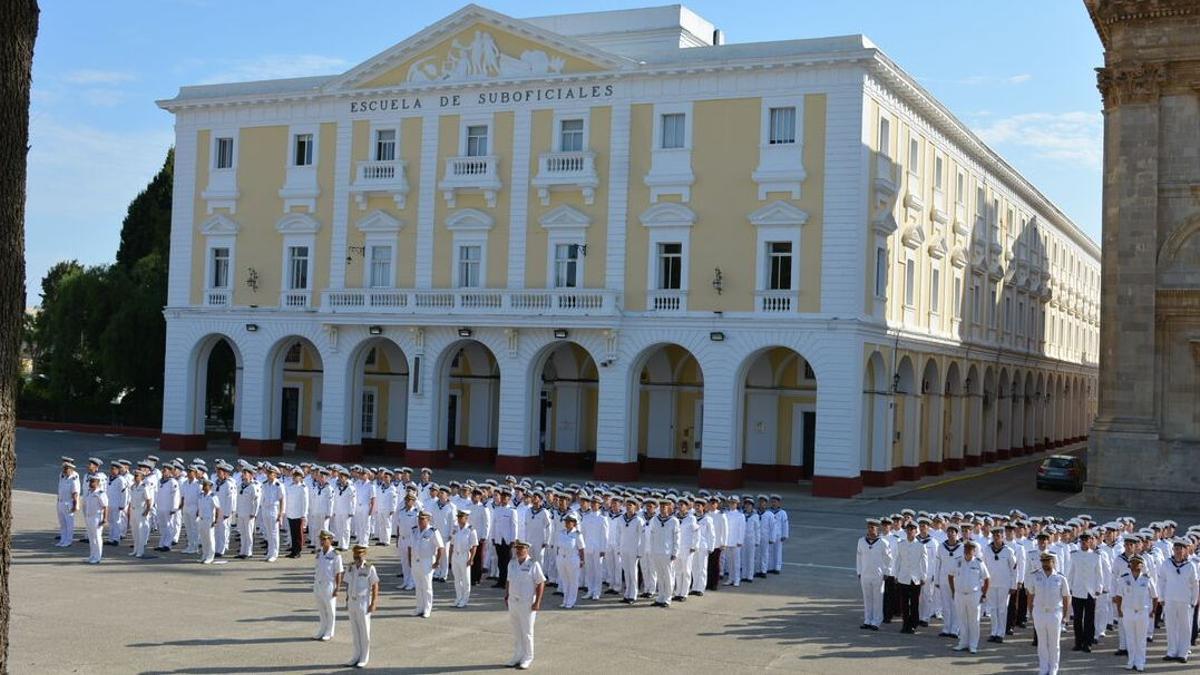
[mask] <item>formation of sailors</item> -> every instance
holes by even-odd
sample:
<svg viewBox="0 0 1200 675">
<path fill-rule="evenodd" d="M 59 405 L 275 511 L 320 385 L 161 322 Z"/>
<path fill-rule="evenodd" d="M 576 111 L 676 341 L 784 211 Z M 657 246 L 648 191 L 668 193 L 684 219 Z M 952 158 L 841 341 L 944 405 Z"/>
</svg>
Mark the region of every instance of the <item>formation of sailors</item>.
<svg viewBox="0 0 1200 675">
<path fill-rule="evenodd" d="M 1007 514 L 971 513 L 930 513 L 905 509 L 898 513 L 866 520 L 866 533 L 857 544 L 856 567 L 864 602 L 863 630 L 876 630 L 899 614 L 902 633 L 913 633 L 940 620 L 940 636 L 956 639 L 954 651 L 978 652 L 982 616 L 990 620 L 989 642 L 1000 643 L 1033 622 L 1033 643 L 1038 649 L 1040 674 L 1058 673 L 1060 632 L 1069 625 L 1073 635 L 1073 651 L 1089 652 L 1114 630 L 1117 642 L 1116 656 L 1126 656 L 1125 669 L 1143 671 L 1146 665 L 1146 646 L 1160 629 L 1165 629 L 1166 661 L 1187 663 L 1196 640 L 1200 586 L 1200 524 L 1183 530 L 1171 519 L 1139 527 L 1134 518 L 1124 517 L 1102 523 L 1085 514 L 1061 522 L 1052 517 L 1030 517 L 1016 509 Z"/>
</svg>

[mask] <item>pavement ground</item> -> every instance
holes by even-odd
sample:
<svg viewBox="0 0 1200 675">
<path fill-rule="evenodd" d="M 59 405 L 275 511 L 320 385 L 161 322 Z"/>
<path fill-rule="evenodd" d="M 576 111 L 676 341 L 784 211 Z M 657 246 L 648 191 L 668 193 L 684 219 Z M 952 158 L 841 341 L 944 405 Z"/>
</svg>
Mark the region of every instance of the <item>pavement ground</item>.
<svg viewBox="0 0 1200 675">
<path fill-rule="evenodd" d="M 1001 646 L 983 642 L 977 655 L 953 654 L 951 641 L 936 637 L 937 625 L 914 636 L 900 635 L 898 622 L 871 633 L 860 631 L 861 601 L 853 567 L 854 549 L 865 516 L 891 513 L 905 506 L 930 510 L 1008 510 L 1064 516 L 1088 510 L 1073 505 L 1071 493 L 1036 491 L 1029 457 L 959 474 L 870 490 L 853 500 L 816 499 L 806 494 L 807 486 L 751 485 L 744 492 L 780 491 L 789 511 L 793 534 L 785 545 L 785 573 L 660 609 L 643 602 L 628 608 L 611 596 L 564 611 L 549 591 L 537 621 L 535 671 L 583 673 L 861 673 L 864 668 L 893 673 L 925 673 L 951 668 L 960 673 L 1036 673 L 1036 655 L 1027 629 Z M 343 671 L 352 651 L 344 608 L 340 606 L 336 637 L 327 643 L 311 641 L 317 620 L 311 594 L 311 557 L 266 564 L 261 558 L 203 567 L 194 557 L 172 552 L 141 560 L 130 558 L 128 545 L 106 548 L 103 565 L 85 565 L 86 543 L 64 550 L 52 546 L 57 531 L 53 504 L 59 456 L 137 459 L 156 452 L 153 440 L 19 429 L 18 473 L 13 496 L 14 517 L 10 667 L 13 673 L 319 673 Z M 452 584 L 435 584 L 435 607 L 430 619 L 410 617 L 414 594 L 397 589 L 398 560 L 392 548 L 372 547 L 370 554 L 384 581 L 378 611 L 373 619 L 370 669 L 391 673 L 471 673 L 501 670 L 512 653 L 512 638 L 500 590 L 484 585 L 474 590 L 469 608 L 454 609 Z M 1063 673 L 1123 672 L 1111 633 L 1092 654 L 1071 653 L 1069 633 L 1064 635 Z M 1161 632 L 1149 651 L 1149 671 L 1168 673 L 1197 672 L 1197 664 L 1161 663 L 1165 639 Z M 488 471 L 459 467 L 437 471 L 435 478 L 494 476 Z M 1140 520 L 1174 517 L 1182 523 L 1200 522 L 1198 513 L 1132 513 Z M 545 476 L 553 480 L 588 480 L 583 473 L 557 472 Z M 649 482 L 695 486 L 683 478 Z M 209 450 L 205 458 L 231 457 L 233 453 Z M 1102 520 L 1107 512 L 1089 510 Z"/>
</svg>

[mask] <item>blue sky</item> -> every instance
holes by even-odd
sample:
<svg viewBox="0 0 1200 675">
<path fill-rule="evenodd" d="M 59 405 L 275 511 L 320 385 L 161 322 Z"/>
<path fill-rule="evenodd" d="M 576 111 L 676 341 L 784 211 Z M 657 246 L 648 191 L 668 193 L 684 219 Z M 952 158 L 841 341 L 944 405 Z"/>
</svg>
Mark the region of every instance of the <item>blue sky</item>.
<svg viewBox="0 0 1200 675">
<path fill-rule="evenodd" d="M 463 6 L 459 2 L 259 0 L 130 0 L 119 2 L 44 1 L 34 63 L 27 220 L 28 303 L 36 306 L 42 276 L 56 261 L 74 258 L 88 264 L 112 262 L 118 244 L 120 223 L 128 203 L 156 172 L 173 138 L 171 115 L 155 107 L 154 99 L 171 97 L 180 85 L 339 73 Z M 917 79 L 1055 202 L 1093 239 L 1100 239 L 1102 121 L 1093 68 L 1102 64 L 1102 50 L 1081 0 L 1012 0 L 985 2 L 830 0 L 695 0 L 686 4 L 723 30 L 729 43 L 864 33 Z M 654 0 L 565 1 L 495 0 L 479 3 L 515 17 L 654 5 Z"/>
</svg>

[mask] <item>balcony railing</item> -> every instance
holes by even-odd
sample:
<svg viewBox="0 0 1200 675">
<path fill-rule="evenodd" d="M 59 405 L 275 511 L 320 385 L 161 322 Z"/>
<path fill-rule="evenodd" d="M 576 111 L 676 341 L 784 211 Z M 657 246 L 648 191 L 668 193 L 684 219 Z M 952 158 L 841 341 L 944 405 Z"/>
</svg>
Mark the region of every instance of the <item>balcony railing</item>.
<svg viewBox="0 0 1200 675">
<path fill-rule="evenodd" d="M 542 153 L 539 157 L 539 167 L 537 176 L 532 181 L 533 185 L 538 188 L 538 193 L 543 205 L 548 205 L 550 192 L 557 188 L 576 188 L 581 190 L 586 204 L 593 204 L 594 193 L 599 181 L 595 166 L 595 154 L 588 151 Z"/>
<path fill-rule="evenodd" d="M 311 292 L 306 290 L 286 290 L 281 293 L 280 307 L 284 309 L 308 309 L 310 306 L 311 296 Z"/>
<path fill-rule="evenodd" d="M 538 290 L 470 289 L 420 290 L 410 289 L 344 289 L 323 293 L 322 308 L 330 312 L 366 312 L 418 314 L 433 313 L 507 314 L 528 316 L 545 315 L 616 315 L 619 311 L 619 295 L 615 292 L 602 289 L 556 289 Z"/>
<path fill-rule="evenodd" d="M 232 292 L 227 289 L 211 289 L 204 292 L 204 305 L 210 307 L 230 307 L 232 300 Z"/>
<path fill-rule="evenodd" d="M 676 289 L 664 289 L 662 290 L 652 290 L 647 292 L 646 310 L 652 312 L 687 312 L 687 291 Z"/>
<path fill-rule="evenodd" d="M 494 156 L 459 156 L 446 158 L 445 172 L 439 187 L 448 204 L 453 207 L 455 203 L 455 191 L 460 190 L 477 190 L 483 192 L 489 206 L 494 208 L 497 191 L 502 187 L 498 170 L 498 158 Z"/>
<path fill-rule="evenodd" d="M 895 194 L 898 188 L 899 179 L 896 165 L 890 157 L 884 153 L 880 152 L 876 152 L 875 156 L 876 166 L 876 187 L 888 194 Z"/>
<path fill-rule="evenodd" d="M 406 171 L 406 163 L 402 160 L 388 160 L 384 161 L 361 161 L 357 163 L 354 179 L 351 190 L 360 208 L 365 208 L 367 197 L 371 194 L 390 194 L 399 208 L 404 208 L 409 190 Z"/>
<path fill-rule="evenodd" d="M 797 310 L 798 300 L 798 292 L 791 290 L 760 290 L 755 292 L 755 303 L 756 311 L 763 313 L 778 313 L 793 312 Z"/>
</svg>

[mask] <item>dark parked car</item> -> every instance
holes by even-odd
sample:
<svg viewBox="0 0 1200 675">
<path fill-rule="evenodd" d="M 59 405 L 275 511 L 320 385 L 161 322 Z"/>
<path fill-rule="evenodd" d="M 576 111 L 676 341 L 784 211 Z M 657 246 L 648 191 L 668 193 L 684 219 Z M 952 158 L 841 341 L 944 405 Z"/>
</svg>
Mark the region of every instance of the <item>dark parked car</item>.
<svg viewBox="0 0 1200 675">
<path fill-rule="evenodd" d="M 1042 489 L 1046 487 L 1066 487 L 1076 492 L 1081 492 L 1087 477 L 1087 470 L 1084 458 L 1070 455 L 1055 455 L 1045 458 L 1037 469 L 1037 488 Z"/>
</svg>

